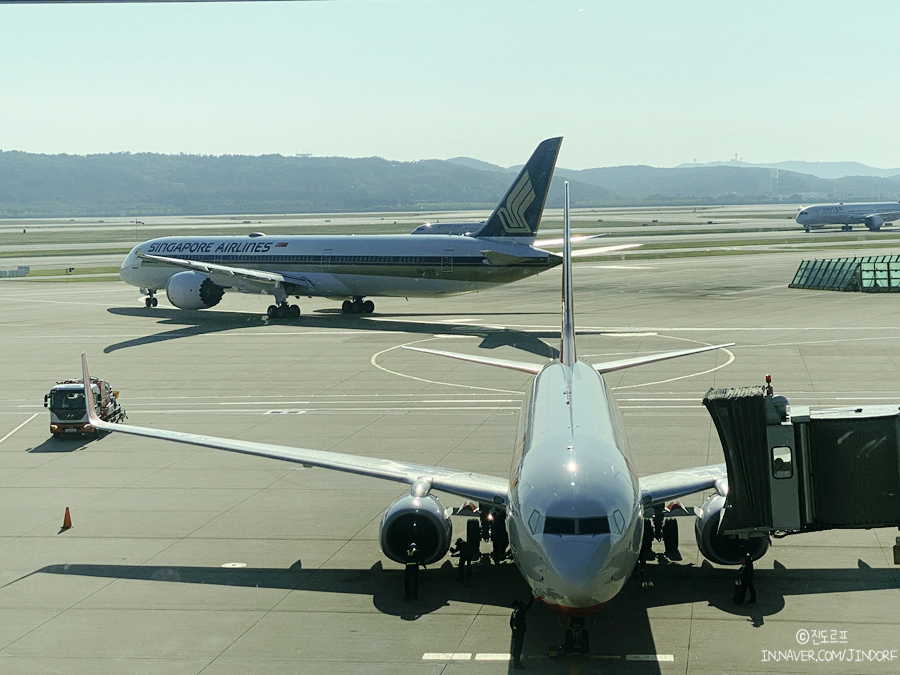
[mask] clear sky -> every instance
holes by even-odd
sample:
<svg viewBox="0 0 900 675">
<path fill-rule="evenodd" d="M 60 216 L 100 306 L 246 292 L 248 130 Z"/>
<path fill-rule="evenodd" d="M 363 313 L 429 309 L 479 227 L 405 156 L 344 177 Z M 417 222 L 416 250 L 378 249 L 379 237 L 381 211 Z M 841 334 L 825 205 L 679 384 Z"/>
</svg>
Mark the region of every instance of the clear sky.
<svg viewBox="0 0 900 675">
<path fill-rule="evenodd" d="M 628 164 L 663 166 L 739 158 L 749 162 L 852 160 L 883 168 L 899 167 L 897 130 L 900 125 L 899 51 L 887 37 L 900 16 L 900 4 L 886 1 L 772 0 L 451 0 L 338 0 L 330 2 L 257 2 L 0 5 L 0 150 L 80 154 L 127 151 L 202 154 L 310 154 L 407 160 L 468 156 L 505 166 L 522 163 L 541 139 L 565 136 L 558 166 L 577 169 Z"/>
</svg>

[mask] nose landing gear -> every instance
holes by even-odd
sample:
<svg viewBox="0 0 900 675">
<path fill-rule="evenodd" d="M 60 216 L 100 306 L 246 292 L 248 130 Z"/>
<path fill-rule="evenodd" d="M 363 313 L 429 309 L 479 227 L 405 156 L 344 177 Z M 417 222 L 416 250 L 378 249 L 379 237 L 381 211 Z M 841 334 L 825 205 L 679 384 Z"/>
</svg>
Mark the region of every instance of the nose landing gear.
<svg viewBox="0 0 900 675">
<path fill-rule="evenodd" d="M 580 655 L 588 655 L 590 652 L 589 631 L 584 627 L 585 623 L 583 617 L 571 617 L 569 620 L 569 626 L 565 631 L 564 644 L 550 648 L 549 653 L 550 656 Z"/>
</svg>

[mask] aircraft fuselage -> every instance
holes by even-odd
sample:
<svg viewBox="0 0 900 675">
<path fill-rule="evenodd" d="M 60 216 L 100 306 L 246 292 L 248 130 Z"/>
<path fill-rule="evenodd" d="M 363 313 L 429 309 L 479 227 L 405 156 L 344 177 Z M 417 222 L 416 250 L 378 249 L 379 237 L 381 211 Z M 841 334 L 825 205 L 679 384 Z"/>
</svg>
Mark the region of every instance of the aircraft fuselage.
<svg viewBox="0 0 900 675">
<path fill-rule="evenodd" d="M 141 243 L 128 254 L 121 267 L 120 276 L 128 284 L 147 289 L 165 288 L 169 278 L 183 270 L 138 257 L 138 251 L 151 255 L 284 274 L 286 294 L 336 298 L 362 296 L 424 297 L 471 292 L 518 280 L 559 265 L 559 257 L 530 245 L 530 239 L 464 237 L 453 235 L 416 236 L 405 235 L 305 235 L 205 237 L 183 236 L 158 238 Z"/>
<path fill-rule="evenodd" d="M 802 209 L 798 214 L 795 220 L 807 230 L 821 228 L 827 225 L 843 225 L 864 224 L 869 230 L 878 231 L 885 222 L 890 222 L 900 217 L 900 202 L 880 202 L 878 203 L 842 203 L 813 205 Z"/>
<path fill-rule="evenodd" d="M 507 514 L 510 542 L 517 564 L 536 596 L 560 611 L 576 615 L 593 613 L 617 594 L 634 569 L 641 547 L 643 516 L 639 486 L 630 457 L 621 414 L 603 378 L 590 364 L 578 361 L 572 367 L 556 362 L 547 365 L 536 377 L 522 408 L 510 479 L 511 491 Z"/>
</svg>

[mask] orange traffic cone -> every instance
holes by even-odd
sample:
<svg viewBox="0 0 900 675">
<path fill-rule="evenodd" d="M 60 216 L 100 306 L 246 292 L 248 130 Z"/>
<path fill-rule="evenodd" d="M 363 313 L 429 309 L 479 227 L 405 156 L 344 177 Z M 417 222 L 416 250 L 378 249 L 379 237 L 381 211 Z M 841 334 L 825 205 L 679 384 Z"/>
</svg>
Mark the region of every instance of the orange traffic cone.
<svg viewBox="0 0 900 675">
<path fill-rule="evenodd" d="M 65 511 L 64 520 L 62 527 L 63 530 L 66 530 L 72 528 L 72 522 L 69 507 L 66 507 Z"/>
</svg>

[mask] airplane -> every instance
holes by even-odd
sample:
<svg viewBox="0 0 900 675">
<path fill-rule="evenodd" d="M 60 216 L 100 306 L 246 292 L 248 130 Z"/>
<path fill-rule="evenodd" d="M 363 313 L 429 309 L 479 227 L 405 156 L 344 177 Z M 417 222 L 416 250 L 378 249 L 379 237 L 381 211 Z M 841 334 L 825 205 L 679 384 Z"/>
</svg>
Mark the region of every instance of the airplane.
<svg viewBox="0 0 900 675">
<path fill-rule="evenodd" d="M 593 364 L 577 359 L 573 308 L 572 245 L 566 241 L 563 253 L 562 314 L 559 358 L 544 365 L 410 347 L 426 353 L 521 371 L 535 376 L 521 408 L 510 476 L 504 478 L 457 469 L 105 422 L 93 412 L 92 391 L 84 387 L 91 424 L 101 431 L 123 433 L 271 458 L 410 484 L 410 490 L 388 507 L 381 522 L 380 545 L 388 559 L 404 564 L 407 548 L 415 541 L 425 565 L 439 561 L 447 554 L 452 539 L 451 510 L 445 509 L 434 491 L 447 493 L 479 504 L 478 510 L 504 512 L 513 558 L 535 597 L 570 618 L 565 643 L 574 651 L 587 650 L 588 638 L 583 619 L 597 612 L 621 590 L 639 560 L 651 518 L 659 519 L 668 512 L 667 501 L 714 488 L 714 492 L 697 514 L 696 532 L 699 549 L 707 558 L 721 564 L 737 564 L 742 544 L 755 559 L 768 549 L 767 538 L 740 541 L 717 533 L 728 485 L 725 463 L 638 477 L 628 446 L 622 415 L 603 377 L 604 373 L 728 347 L 731 343 L 646 355 Z M 565 240 L 570 236 L 568 187 L 566 183 L 564 223 Z M 90 382 L 86 356 L 82 354 L 83 381 Z"/>
<path fill-rule="evenodd" d="M 301 309 L 287 301 L 290 296 L 324 297 L 341 300 L 343 313 L 372 313 L 376 305 L 365 296 L 432 297 L 476 291 L 522 279 L 557 266 L 562 258 L 534 245 L 562 140 L 561 136 L 541 142 L 489 218 L 483 223 L 442 224 L 437 230 L 425 229 L 434 236 L 388 235 L 302 235 L 192 236 L 161 237 L 140 243 L 131 250 L 121 265 L 120 279 L 142 290 L 147 308 L 158 306 L 157 292 L 163 288 L 172 306 L 190 310 L 206 309 L 219 304 L 226 290 L 273 295 L 275 302 L 266 311 L 270 318 L 298 317 Z"/>
<path fill-rule="evenodd" d="M 853 224 L 864 224 L 870 231 L 879 231 L 883 224 L 892 222 L 900 217 L 900 202 L 858 203 L 825 204 L 815 205 L 803 208 L 796 217 L 796 222 L 804 227 L 807 232 L 821 228 L 828 224 L 842 224 L 842 231 L 851 231 Z"/>
</svg>

